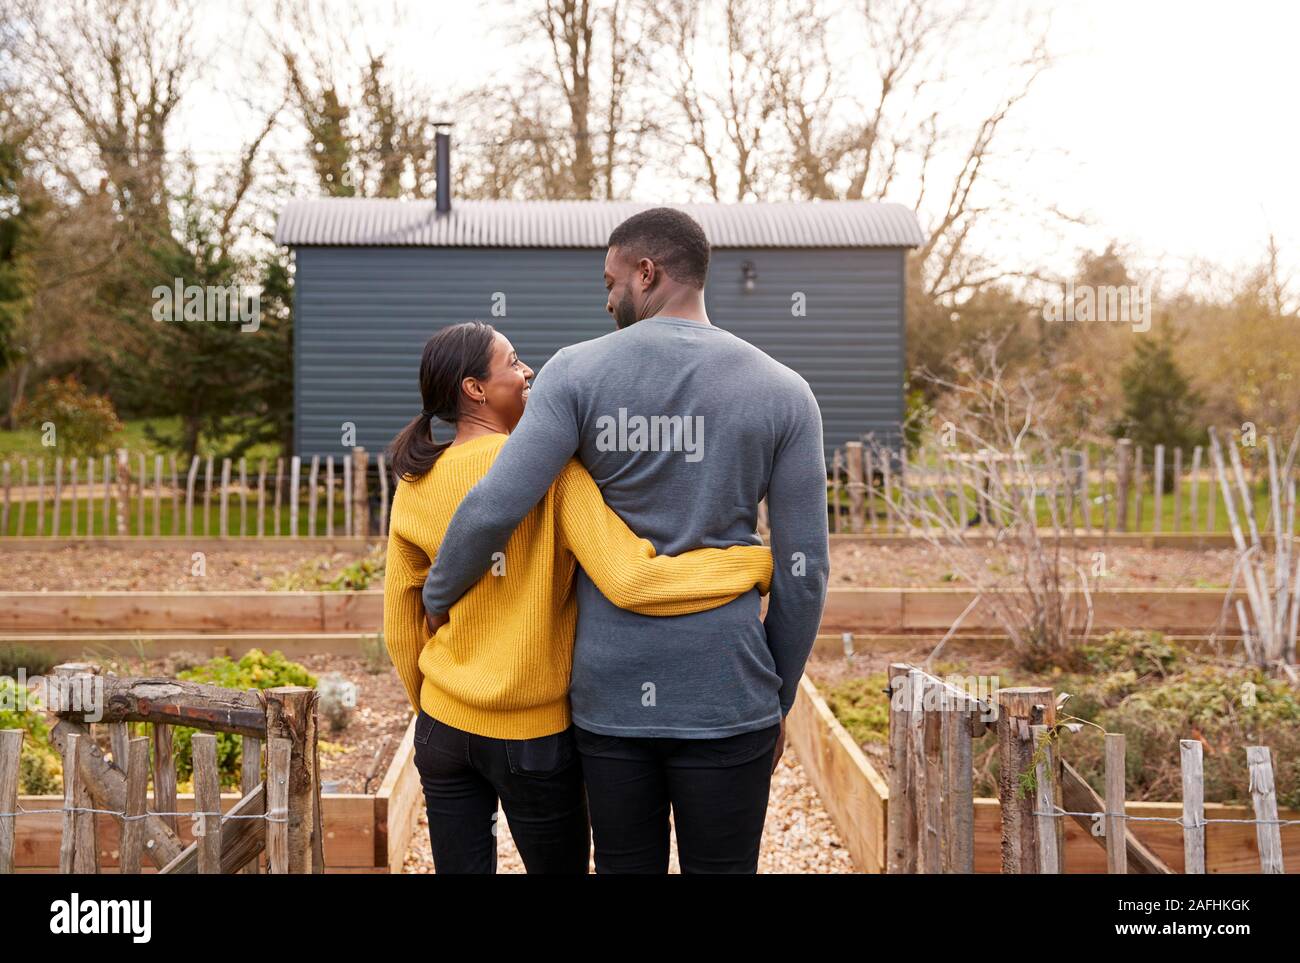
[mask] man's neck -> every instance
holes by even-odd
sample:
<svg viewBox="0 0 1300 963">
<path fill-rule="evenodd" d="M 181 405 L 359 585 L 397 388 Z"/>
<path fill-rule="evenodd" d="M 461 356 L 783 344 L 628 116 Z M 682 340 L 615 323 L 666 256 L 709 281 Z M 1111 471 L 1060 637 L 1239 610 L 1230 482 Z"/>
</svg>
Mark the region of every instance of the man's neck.
<svg viewBox="0 0 1300 963">
<path fill-rule="evenodd" d="M 651 305 L 652 311 L 647 317 L 664 316 L 694 321 L 704 324 L 711 324 L 706 311 L 702 292 L 692 290 L 667 297 L 660 304 Z"/>
</svg>

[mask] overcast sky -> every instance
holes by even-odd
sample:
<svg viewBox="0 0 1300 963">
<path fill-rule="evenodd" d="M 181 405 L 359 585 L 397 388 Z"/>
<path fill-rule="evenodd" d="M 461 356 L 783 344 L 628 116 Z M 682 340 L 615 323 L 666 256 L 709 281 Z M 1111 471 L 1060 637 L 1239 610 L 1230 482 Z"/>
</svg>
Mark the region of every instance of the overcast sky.
<svg viewBox="0 0 1300 963">
<path fill-rule="evenodd" d="M 1180 279 L 1199 258 L 1232 269 L 1260 262 L 1269 231 L 1276 233 L 1296 286 L 1300 282 L 1300 126 L 1296 121 L 1300 79 L 1300 4 L 1275 0 L 1041 0 L 989 0 L 1005 11 L 1008 25 L 1028 8 L 1051 13 L 1050 46 L 1057 60 L 1014 114 L 999 146 L 1021 156 L 1003 169 L 1011 186 L 1005 220 L 983 244 L 1027 263 L 1062 269 L 1073 263 L 1080 245 L 1100 248 L 1111 237 L 1129 245 L 1143 265 Z M 399 66 L 438 90 L 478 84 L 510 66 L 502 32 L 507 14 L 496 3 L 403 4 L 403 28 L 390 31 L 381 15 L 367 18 L 366 31 L 395 50 Z M 252 81 L 245 71 L 228 71 L 199 90 L 177 128 L 175 143 L 216 150 L 230 143 L 220 123 L 229 93 Z M 1047 204 L 1088 217 L 1091 227 L 1057 232 L 1041 230 L 1041 219 L 1019 222 L 1017 206 L 1041 208 Z M 233 64 L 252 41 L 240 14 L 223 2 L 212 7 L 213 28 L 224 33 Z M 953 53 L 993 63 L 1015 44 L 1010 27 L 1004 35 L 992 30 L 983 49 Z M 647 177 L 638 184 L 636 200 L 675 200 L 673 188 Z M 972 123 L 988 100 L 971 96 Z"/>
</svg>

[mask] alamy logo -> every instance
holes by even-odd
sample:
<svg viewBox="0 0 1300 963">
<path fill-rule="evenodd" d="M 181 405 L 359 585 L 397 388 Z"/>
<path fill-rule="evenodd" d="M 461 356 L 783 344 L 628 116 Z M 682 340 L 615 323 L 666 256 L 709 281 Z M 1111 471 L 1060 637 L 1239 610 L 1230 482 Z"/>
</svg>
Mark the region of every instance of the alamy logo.
<svg viewBox="0 0 1300 963">
<path fill-rule="evenodd" d="M 56 900 L 51 905 L 50 933 L 61 935 L 88 934 L 129 934 L 135 943 L 148 943 L 151 938 L 151 900 L 81 900 L 78 893 L 73 892 L 68 900 Z"/>
<path fill-rule="evenodd" d="M 687 462 L 699 462 L 703 456 L 703 416 L 663 415 L 628 415 L 627 408 L 619 408 L 617 418 L 611 415 L 603 415 L 596 420 L 597 431 L 596 448 L 600 451 L 683 451 Z"/>
<path fill-rule="evenodd" d="M 1152 288 L 1149 282 L 1136 285 L 1094 285 L 1069 282 L 1061 287 L 1060 296 L 1047 299 L 1043 307 L 1043 319 L 1050 323 L 1068 323 L 1097 322 L 1129 325 L 1135 333 L 1143 333 L 1151 329 Z"/>
<path fill-rule="evenodd" d="M 238 284 L 222 285 L 183 284 L 183 278 L 173 278 L 173 286 L 159 285 L 151 291 L 154 301 L 152 316 L 159 323 L 211 323 L 216 325 L 239 324 L 240 332 L 251 333 L 259 329 L 261 320 L 260 295 L 257 291 L 247 292 Z"/>
</svg>

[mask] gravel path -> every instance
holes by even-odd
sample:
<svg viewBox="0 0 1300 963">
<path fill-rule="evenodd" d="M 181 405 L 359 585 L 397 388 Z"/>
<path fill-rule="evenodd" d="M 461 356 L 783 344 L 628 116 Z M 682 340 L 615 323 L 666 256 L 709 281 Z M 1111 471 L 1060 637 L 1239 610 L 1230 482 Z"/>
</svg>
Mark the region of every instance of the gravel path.
<svg viewBox="0 0 1300 963">
<path fill-rule="evenodd" d="M 759 873 L 826 874 L 852 873 L 856 871 L 833 823 L 794 755 L 793 749 L 788 746 L 773 779 L 759 862 Z M 433 873 L 427 822 L 422 808 L 405 861 L 403 873 Z M 502 813 L 498 819 L 498 873 L 521 873 L 525 870 L 512 841 L 507 821 Z M 670 873 L 679 872 L 674 838 L 670 851 Z"/>
</svg>

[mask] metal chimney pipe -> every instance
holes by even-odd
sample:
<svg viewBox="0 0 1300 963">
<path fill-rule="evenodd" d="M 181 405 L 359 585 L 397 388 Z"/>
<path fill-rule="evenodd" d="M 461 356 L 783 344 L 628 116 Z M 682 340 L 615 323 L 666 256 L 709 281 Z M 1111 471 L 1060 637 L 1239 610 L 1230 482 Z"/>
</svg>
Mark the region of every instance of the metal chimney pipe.
<svg viewBox="0 0 1300 963">
<path fill-rule="evenodd" d="M 444 131 L 438 131 L 435 135 L 436 208 L 437 213 L 448 213 L 451 209 L 450 141 L 450 134 Z"/>
</svg>

